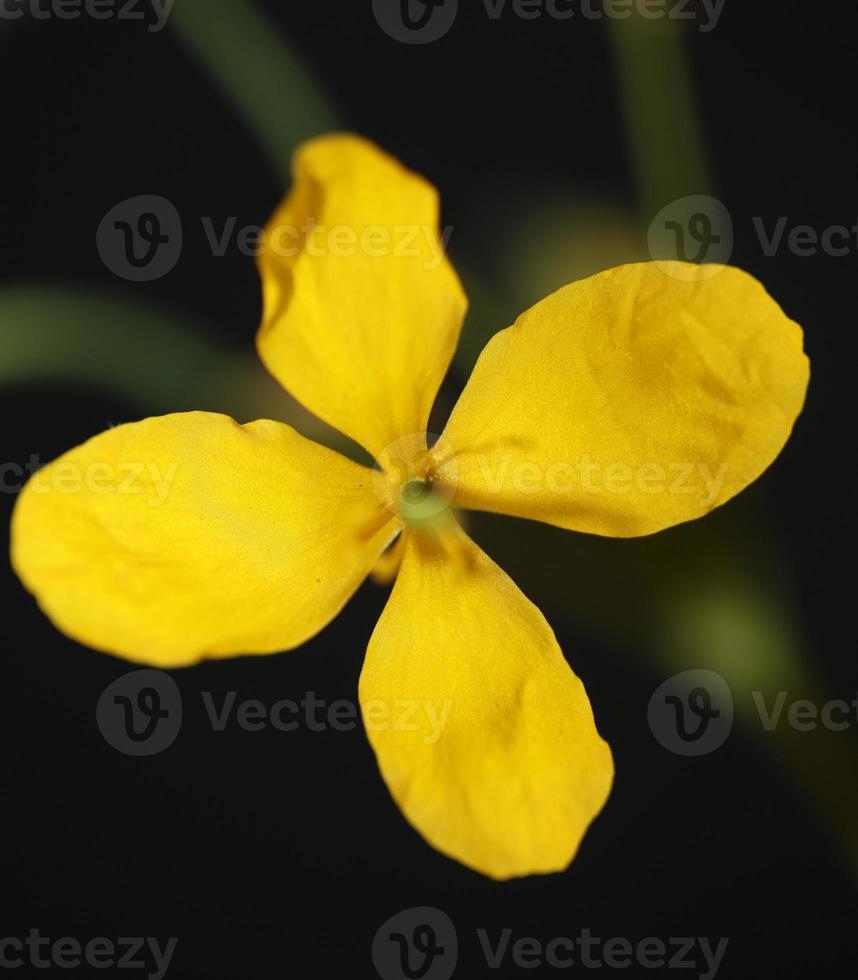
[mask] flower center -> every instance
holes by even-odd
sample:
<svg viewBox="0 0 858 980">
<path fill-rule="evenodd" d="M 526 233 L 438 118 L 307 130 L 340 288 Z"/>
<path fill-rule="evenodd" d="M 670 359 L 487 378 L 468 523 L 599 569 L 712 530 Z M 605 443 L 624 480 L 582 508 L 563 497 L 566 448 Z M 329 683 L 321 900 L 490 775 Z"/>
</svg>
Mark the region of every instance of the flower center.
<svg viewBox="0 0 858 980">
<path fill-rule="evenodd" d="M 431 480 L 411 479 L 400 485 L 398 505 L 399 513 L 408 526 L 425 527 L 436 524 L 443 516 L 449 505 L 449 495 L 435 489 Z"/>
</svg>

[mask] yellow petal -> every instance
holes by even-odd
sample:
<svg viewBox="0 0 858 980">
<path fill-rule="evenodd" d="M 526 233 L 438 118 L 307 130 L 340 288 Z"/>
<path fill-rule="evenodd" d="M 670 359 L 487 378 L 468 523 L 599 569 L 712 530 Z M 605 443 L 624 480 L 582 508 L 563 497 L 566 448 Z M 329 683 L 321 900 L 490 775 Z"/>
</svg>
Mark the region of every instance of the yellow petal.
<svg viewBox="0 0 858 980">
<path fill-rule="evenodd" d="M 432 404 L 455 349 L 467 302 L 460 284 L 445 255 L 439 231 L 439 195 L 429 183 L 365 140 L 344 134 L 315 139 L 299 149 L 294 160 L 295 186 L 267 226 L 259 262 L 265 310 L 256 345 L 269 371 L 305 406 L 383 460 L 385 448 L 400 437 L 424 431 Z"/>
<path fill-rule="evenodd" d="M 610 750 L 597 733 L 585 688 L 569 668 L 544 617 L 504 573 L 458 527 L 439 537 L 407 530 L 404 560 L 391 597 L 371 639 L 360 682 L 360 700 L 366 728 L 386 784 L 407 818 L 433 846 L 470 867 L 497 879 L 561 870 L 571 861 L 589 824 L 605 803 L 614 775 Z"/>
<path fill-rule="evenodd" d="M 455 487 L 457 505 L 541 520 L 570 529 L 620 537 L 646 534 L 701 516 L 728 500 L 759 476 L 779 454 L 803 405 L 809 376 L 809 365 L 802 349 L 802 333 L 756 280 L 737 268 L 645 263 L 620 267 L 567 286 L 543 300 L 489 341 L 445 429 L 447 450 L 436 452 L 436 479 Z"/>
<path fill-rule="evenodd" d="M 222 415 L 197 412 L 149 419 L 111 429 L 76 448 L 33 475 L 17 502 L 12 525 L 12 561 L 17 572 L 56 626 L 81 643 L 140 662 L 163 667 L 185 666 L 208 656 L 272 652 L 299 645 L 332 619 L 373 566 L 397 528 L 373 491 L 371 471 L 307 440 L 282 423 L 259 421 L 243 426 Z"/>
<path fill-rule="evenodd" d="M 386 586 L 391 584 L 397 576 L 404 552 L 404 536 L 400 535 L 378 559 L 370 574 L 374 583 L 380 586 Z"/>
</svg>

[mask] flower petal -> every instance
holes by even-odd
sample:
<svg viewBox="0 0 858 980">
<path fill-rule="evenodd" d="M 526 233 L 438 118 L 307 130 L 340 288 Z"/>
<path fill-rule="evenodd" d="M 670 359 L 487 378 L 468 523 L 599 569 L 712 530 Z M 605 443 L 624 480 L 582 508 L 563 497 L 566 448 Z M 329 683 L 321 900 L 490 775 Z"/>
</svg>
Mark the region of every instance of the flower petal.
<svg viewBox="0 0 858 980">
<path fill-rule="evenodd" d="M 436 478 L 455 487 L 457 505 L 542 520 L 565 528 L 620 537 L 643 535 L 701 516 L 731 498 L 758 477 L 780 453 L 803 406 L 809 376 L 800 327 L 790 320 L 756 280 L 735 268 L 669 263 L 645 263 L 620 267 L 570 285 L 549 296 L 492 339 L 483 352 L 444 432 L 449 450 L 437 453 Z"/>
<path fill-rule="evenodd" d="M 140 662 L 163 667 L 185 666 L 208 656 L 273 652 L 301 644 L 332 619 L 373 566 L 398 527 L 373 492 L 372 472 L 302 437 L 286 425 L 262 420 L 242 426 L 223 415 L 195 412 L 148 419 L 106 431 L 37 472 L 22 491 L 12 520 L 12 560 L 16 571 L 57 627 L 84 644 Z"/>
<path fill-rule="evenodd" d="M 445 256 L 439 232 L 438 194 L 429 183 L 365 140 L 347 134 L 319 138 L 304 145 L 295 155 L 295 186 L 267 227 L 259 263 L 265 307 L 256 346 L 269 371 L 305 406 L 382 460 L 385 448 L 399 438 L 425 430 L 432 403 L 452 358 L 467 304 L 460 282 Z"/>
<path fill-rule="evenodd" d="M 404 560 L 393 591 L 370 642 L 360 682 L 360 699 L 364 722 L 385 781 L 405 816 L 434 847 L 475 869 L 497 879 L 564 869 L 571 861 L 588 826 L 605 803 L 614 776 L 610 749 L 597 733 L 586 691 L 566 662 L 543 615 L 459 527 L 440 536 L 408 532 Z"/>
</svg>

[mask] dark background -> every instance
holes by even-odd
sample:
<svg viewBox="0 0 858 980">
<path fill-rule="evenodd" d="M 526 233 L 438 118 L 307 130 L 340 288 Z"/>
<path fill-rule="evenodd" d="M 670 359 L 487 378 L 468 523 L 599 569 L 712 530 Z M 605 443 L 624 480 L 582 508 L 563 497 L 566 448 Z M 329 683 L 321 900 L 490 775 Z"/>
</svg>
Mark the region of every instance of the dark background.
<svg viewBox="0 0 858 980">
<path fill-rule="evenodd" d="M 46 937 L 178 936 L 169 976 L 179 978 L 372 977 L 371 942 L 381 923 L 403 908 L 436 905 L 456 922 L 461 950 L 457 977 L 555 975 L 557 970 L 487 970 L 474 935 L 478 927 L 548 940 L 558 935 L 730 937 L 719 977 L 810 978 L 854 975 L 856 862 L 805 792 L 759 740 L 739 730 L 710 757 L 684 759 L 666 752 L 648 732 L 645 706 L 668 673 L 627 632 L 622 640 L 576 609 L 582 589 L 640 603 L 666 555 L 685 569 L 691 541 L 680 528 L 657 546 L 646 542 L 552 547 L 560 535 L 484 518 L 473 533 L 544 610 L 591 697 L 600 730 L 613 747 L 618 767 L 614 793 L 566 874 L 497 884 L 441 856 L 409 828 L 389 798 L 363 733 L 211 732 L 198 692 L 274 701 L 312 691 L 328 701 L 353 698 L 365 646 L 386 594 L 368 583 L 332 625 L 298 652 L 209 664 L 175 674 L 186 704 L 182 736 L 163 754 L 139 761 L 120 754 L 101 738 L 94 719 L 98 695 L 129 665 L 78 646 L 55 631 L 3 563 L 3 641 L 0 705 L 3 750 L 0 938 L 39 928 Z M 855 241 L 845 258 L 762 255 L 750 216 L 823 226 L 856 223 L 853 26 L 840 19 L 847 7 L 728 0 L 717 29 L 685 38 L 715 187 L 737 226 L 733 263 L 752 271 L 805 330 L 813 372 L 809 403 L 781 460 L 720 525 L 740 561 L 770 563 L 783 586 L 807 656 L 828 697 L 855 697 L 854 554 Z M 0 277 L 3 287 L 42 283 L 86 285 L 188 314 L 210 338 L 245 357 L 251 350 L 261 304 L 253 261 L 235 251 L 214 258 L 196 224 L 174 272 L 154 284 L 121 283 L 100 263 L 94 230 L 110 206 L 137 193 L 162 194 L 183 214 L 262 224 L 286 188 L 240 119 L 170 28 L 152 35 L 137 23 L 74 21 L 0 23 L 3 154 L 0 158 Z M 517 216 L 552 189 L 637 207 L 617 79 L 604 23 L 487 19 L 480 5 L 467 3 L 449 36 L 424 48 L 399 45 L 379 30 L 366 0 L 337 3 L 267 3 L 262 6 L 322 82 L 345 125 L 375 139 L 440 187 L 454 256 L 499 291 L 516 247 Z M 164 410 L 70 377 L 11 383 L 1 390 L 3 461 L 47 460 L 113 423 Z M 853 729 L 847 763 L 829 771 L 826 742 L 815 759 L 830 805 L 855 787 Z M 530 559 L 551 570 L 555 591 L 546 600 Z M 5 529 L 15 495 L 0 494 Z M 168 348 L 157 352 L 168 380 L 173 368 Z M 656 974 L 632 966 L 625 976 Z"/>
</svg>

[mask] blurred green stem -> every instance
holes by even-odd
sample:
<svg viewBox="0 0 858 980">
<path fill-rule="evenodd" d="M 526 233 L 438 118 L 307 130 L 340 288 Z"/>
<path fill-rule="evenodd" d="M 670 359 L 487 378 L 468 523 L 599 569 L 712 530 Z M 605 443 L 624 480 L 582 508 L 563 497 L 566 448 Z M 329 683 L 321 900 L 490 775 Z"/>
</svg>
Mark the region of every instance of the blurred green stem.
<svg viewBox="0 0 858 980">
<path fill-rule="evenodd" d="M 251 130 L 256 141 L 286 188 L 291 181 L 291 157 L 296 147 L 307 138 L 343 127 L 317 79 L 305 68 L 288 38 L 248 0 L 184 0 L 175 7 L 170 23 L 188 49 Z M 468 325 L 456 353 L 455 366 L 466 378 L 483 346 L 497 330 L 509 325 L 510 318 L 488 289 L 457 262 L 471 301 Z"/>
<path fill-rule="evenodd" d="M 609 19 L 607 23 L 616 68 L 629 148 L 635 172 L 638 205 L 645 227 L 658 211 L 673 200 L 687 195 L 711 193 L 711 182 L 703 132 L 696 106 L 694 87 L 682 26 L 668 19 L 648 20 L 634 15 L 626 19 Z"/>
<path fill-rule="evenodd" d="M 226 411 L 244 419 L 265 416 L 301 420 L 305 431 L 327 442 L 342 441 L 283 395 L 248 348 L 247 356 L 238 356 L 204 340 L 204 334 L 169 312 L 92 290 L 21 286 L 0 292 L 0 385 L 49 379 L 87 382 L 119 394 L 148 411 L 173 411 L 193 408 Z M 174 7 L 169 21 L 193 56 L 202 64 L 242 120 L 284 185 L 288 182 L 292 151 L 304 138 L 337 127 L 336 117 L 323 94 L 278 28 L 246 0 L 183 0 Z"/>
<path fill-rule="evenodd" d="M 820 708 L 831 697 L 826 679 L 819 675 L 789 601 L 790 586 L 755 502 L 746 498 L 697 521 L 642 539 L 614 540 L 561 531 L 547 526 L 477 514 L 471 516 L 478 541 L 490 542 L 490 553 L 527 594 L 537 596 L 549 617 L 565 615 L 617 649 L 643 653 L 659 679 L 688 669 L 705 668 L 721 673 L 733 692 L 737 726 L 794 779 L 858 872 L 858 740 L 854 726 L 845 731 L 827 730 L 823 724 L 805 732 L 788 724 L 788 705 L 805 698 Z M 788 698 L 778 725 L 770 732 L 759 715 L 759 698 L 769 708 L 784 696 Z"/>
<path fill-rule="evenodd" d="M 248 0 L 181 0 L 174 8 L 169 22 L 187 49 L 215 82 L 238 116 L 249 127 L 256 142 L 265 152 L 271 164 L 284 182 L 289 180 L 292 153 L 299 143 L 319 133 L 340 128 L 337 116 L 318 82 L 312 75 L 289 40 L 276 25 Z"/>
<path fill-rule="evenodd" d="M 276 418 L 294 417 L 296 411 L 250 349 L 244 356 L 211 341 L 203 328 L 157 306 L 84 288 L 31 285 L 0 289 L 0 387 L 50 380 L 90 383 L 100 390 L 112 391 L 148 413 L 199 409 L 229 412 L 243 421 L 271 415 Z"/>
</svg>

